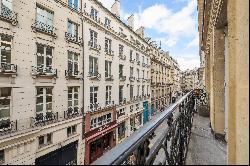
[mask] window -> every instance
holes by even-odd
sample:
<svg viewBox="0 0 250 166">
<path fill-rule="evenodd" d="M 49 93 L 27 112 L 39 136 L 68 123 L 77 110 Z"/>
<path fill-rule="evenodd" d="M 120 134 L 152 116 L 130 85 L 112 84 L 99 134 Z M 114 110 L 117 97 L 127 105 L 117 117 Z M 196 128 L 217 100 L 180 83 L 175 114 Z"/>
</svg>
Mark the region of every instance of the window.
<svg viewBox="0 0 250 166">
<path fill-rule="evenodd" d="M 110 113 L 97 117 L 91 119 L 91 124 L 90 128 L 93 129 L 101 126 L 111 122 L 112 121 L 112 117 L 111 113 Z"/>
<path fill-rule="evenodd" d="M 76 73 L 80 70 L 78 70 L 79 66 L 79 54 L 72 52 L 68 51 L 68 70 L 71 72 Z"/>
<path fill-rule="evenodd" d="M 124 65 L 121 65 L 120 63 L 119 68 L 119 77 L 122 77 L 123 75 L 123 71 Z"/>
<path fill-rule="evenodd" d="M 133 85 L 130 85 L 130 100 L 134 99 L 133 98 Z"/>
<path fill-rule="evenodd" d="M 142 85 L 142 96 L 144 96 L 145 85 Z"/>
<path fill-rule="evenodd" d="M 123 85 L 119 86 L 119 101 L 120 103 L 123 102 L 123 86 L 121 86 Z"/>
<path fill-rule="evenodd" d="M 144 70 L 142 70 L 142 77 L 144 80 Z"/>
<path fill-rule="evenodd" d="M 68 0 L 68 5 L 69 7 L 74 9 L 77 10 L 78 10 L 78 0 Z"/>
<path fill-rule="evenodd" d="M 133 50 L 130 50 L 130 59 L 132 62 L 133 58 Z"/>
<path fill-rule="evenodd" d="M 123 109 L 119 109 L 119 111 L 117 113 L 117 118 L 118 118 L 125 115 L 125 108 L 121 108 Z"/>
<path fill-rule="evenodd" d="M 46 9 L 42 7 L 38 6 L 37 7 L 37 11 L 36 20 L 37 22 L 36 27 L 40 29 L 44 29 L 45 27 L 46 31 L 53 31 L 53 20 L 54 14 L 53 12 Z"/>
<path fill-rule="evenodd" d="M 90 56 L 89 59 L 89 72 L 91 76 L 97 76 L 98 74 L 98 58 Z"/>
<path fill-rule="evenodd" d="M 68 87 L 68 108 L 72 108 L 73 110 L 77 109 L 78 111 L 79 107 L 79 89 L 81 88 L 77 87 Z"/>
<path fill-rule="evenodd" d="M 136 61 L 139 62 L 139 55 L 140 54 L 136 53 Z"/>
<path fill-rule="evenodd" d="M 122 122 L 122 123 L 118 125 L 118 139 L 120 140 L 124 138 L 125 137 L 125 133 L 126 129 L 125 122 Z"/>
<path fill-rule="evenodd" d="M 0 150 L 0 164 L 5 162 L 5 157 L 4 150 Z"/>
<path fill-rule="evenodd" d="M 1 68 L 1 64 L 7 63 L 10 64 L 11 62 L 11 36 L 4 35 L 0 35 L 0 66 Z"/>
<path fill-rule="evenodd" d="M 50 87 L 37 87 L 36 105 L 36 110 L 37 114 L 44 114 L 45 116 L 46 112 L 51 112 L 52 110 L 52 88 Z"/>
<path fill-rule="evenodd" d="M 130 112 L 133 112 L 133 105 L 131 105 L 130 108 Z"/>
<path fill-rule="evenodd" d="M 97 34 L 98 36 L 97 32 L 96 32 L 92 30 L 90 30 L 90 45 L 92 48 L 96 48 L 97 50 Z"/>
<path fill-rule="evenodd" d="M 11 88 L 10 88 L 4 87 L 6 88 L 0 88 L 0 120 L 4 120 L 9 119 L 10 115 L 10 106 L 11 92 Z"/>
<path fill-rule="evenodd" d="M 2 0 L 2 8 L 4 8 L 5 10 L 7 10 L 7 11 L 12 11 L 12 2 L 13 0 Z M 1 14 L 7 14 L 5 12 L 3 12 Z M 4 10 L 2 9 L 2 10 Z"/>
<path fill-rule="evenodd" d="M 91 128 L 96 128 L 97 126 L 97 118 L 93 118 L 92 120 L 91 118 Z"/>
<path fill-rule="evenodd" d="M 106 86 L 106 105 L 110 105 L 111 103 L 111 98 L 112 86 Z"/>
<path fill-rule="evenodd" d="M 47 71 L 47 69 L 52 68 L 52 47 L 46 46 L 39 44 L 37 44 L 37 67 L 41 69 L 43 69 L 43 71 Z"/>
<path fill-rule="evenodd" d="M 105 61 L 105 77 L 108 78 L 106 77 L 111 77 L 111 68 L 112 62 L 110 61 Z"/>
<path fill-rule="evenodd" d="M 38 139 L 39 143 L 39 148 L 41 148 L 48 145 L 52 143 L 52 133 L 49 133 L 49 134 L 42 136 L 41 135 Z"/>
<path fill-rule="evenodd" d="M 97 101 L 98 87 L 90 87 L 90 109 L 96 109 L 97 107 Z"/>
<path fill-rule="evenodd" d="M 137 97 L 139 97 L 140 87 L 140 85 L 138 85 L 137 88 Z"/>
<path fill-rule="evenodd" d="M 75 125 L 73 126 L 71 126 L 67 128 L 67 136 L 69 137 L 75 134 L 76 134 L 76 127 L 78 126 Z"/>
<path fill-rule="evenodd" d="M 139 73 L 139 69 L 137 69 L 137 76 L 138 80 L 140 77 Z"/>
<path fill-rule="evenodd" d="M 123 56 L 123 52 L 124 46 L 119 44 L 119 56 Z"/>
<path fill-rule="evenodd" d="M 105 26 L 106 28 L 110 28 L 111 20 L 107 18 L 105 18 Z"/>
<path fill-rule="evenodd" d="M 133 67 L 130 67 L 130 77 L 133 77 Z"/>
<path fill-rule="evenodd" d="M 105 52 L 109 54 L 111 54 L 111 45 L 112 41 L 110 39 L 106 38 L 105 39 Z"/>
<path fill-rule="evenodd" d="M 76 41 L 78 37 L 78 24 L 75 23 L 69 20 L 68 21 L 68 33 L 72 38 L 73 36 Z"/>
<path fill-rule="evenodd" d="M 90 17 L 95 20 L 97 21 L 98 17 L 98 11 L 96 9 L 92 8 L 91 9 Z"/>
</svg>

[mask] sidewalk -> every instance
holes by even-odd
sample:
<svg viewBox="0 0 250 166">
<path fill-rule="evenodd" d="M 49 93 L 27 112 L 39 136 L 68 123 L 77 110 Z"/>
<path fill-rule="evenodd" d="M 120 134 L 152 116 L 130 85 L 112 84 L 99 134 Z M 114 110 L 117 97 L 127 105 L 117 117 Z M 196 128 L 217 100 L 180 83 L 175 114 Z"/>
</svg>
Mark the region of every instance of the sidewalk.
<svg viewBox="0 0 250 166">
<path fill-rule="evenodd" d="M 209 121 L 210 123 L 209 117 L 202 117 L 195 113 L 194 117 L 193 126 L 189 145 L 187 157 L 186 161 L 186 165 L 226 165 L 227 163 L 227 147 L 226 143 L 215 140 L 212 134 L 211 135 L 211 130 L 209 126 Z"/>
</svg>

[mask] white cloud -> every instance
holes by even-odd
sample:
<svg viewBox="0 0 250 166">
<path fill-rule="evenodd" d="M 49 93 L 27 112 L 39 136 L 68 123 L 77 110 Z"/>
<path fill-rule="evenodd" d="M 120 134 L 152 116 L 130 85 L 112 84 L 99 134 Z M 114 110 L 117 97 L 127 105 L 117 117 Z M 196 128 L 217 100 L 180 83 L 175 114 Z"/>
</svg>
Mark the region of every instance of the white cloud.
<svg viewBox="0 0 250 166">
<path fill-rule="evenodd" d="M 197 34 L 193 40 L 188 44 L 186 48 L 195 47 L 199 45 L 199 35 L 197 32 Z"/>
<path fill-rule="evenodd" d="M 199 67 L 200 65 L 200 63 L 199 58 L 194 57 L 192 58 L 184 58 L 180 57 L 175 59 L 177 60 L 177 61 L 179 65 L 181 70 L 184 71 L 188 69 L 192 70 L 193 69 L 196 67 Z"/>
</svg>

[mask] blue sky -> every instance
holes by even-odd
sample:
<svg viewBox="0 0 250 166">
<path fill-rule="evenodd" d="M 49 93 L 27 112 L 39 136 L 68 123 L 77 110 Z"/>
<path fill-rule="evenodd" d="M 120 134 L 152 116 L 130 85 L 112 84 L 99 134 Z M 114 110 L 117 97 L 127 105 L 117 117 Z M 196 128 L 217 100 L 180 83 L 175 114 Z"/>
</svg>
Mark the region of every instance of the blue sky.
<svg viewBox="0 0 250 166">
<path fill-rule="evenodd" d="M 135 16 L 135 30 L 141 26 L 145 26 L 145 37 L 149 37 L 158 43 L 162 42 L 162 50 L 169 51 L 171 56 L 177 60 L 180 66 L 181 70 L 192 69 L 199 66 L 198 37 L 198 25 L 197 4 L 197 0 L 120 0 L 121 4 L 121 19 L 126 23 L 127 23 L 126 19 L 132 14 L 136 15 Z M 105 6 L 110 9 L 115 0 L 99 0 Z"/>
</svg>

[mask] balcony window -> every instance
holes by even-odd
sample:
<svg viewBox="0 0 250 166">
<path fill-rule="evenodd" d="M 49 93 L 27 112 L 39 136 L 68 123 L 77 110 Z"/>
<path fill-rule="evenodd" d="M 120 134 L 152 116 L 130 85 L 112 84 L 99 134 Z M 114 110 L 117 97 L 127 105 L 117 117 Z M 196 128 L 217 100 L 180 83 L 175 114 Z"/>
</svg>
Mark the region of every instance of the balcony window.
<svg viewBox="0 0 250 166">
<path fill-rule="evenodd" d="M 105 76 L 106 78 L 111 77 L 111 68 L 112 62 L 110 61 L 105 61 Z"/>
<path fill-rule="evenodd" d="M 12 23 L 12 25 L 16 25 L 17 21 L 17 14 L 13 12 L 13 0 L 0 0 L 1 6 L 0 13 L 1 11 L 0 15 L 0 19 L 1 18 L 6 21 L 8 21 Z"/>
<path fill-rule="evenodd" d="M 118 125 L 118 139 L 119 141 L 125 137 L 125 133 L 126 129 L 125 122 L 122 122 L 122 123 Z"/>
<path fill-rule="evenodd" d="M 73 126 L 71 126 L 67 128 L 67 136 L 69 137 L 75 134 L 76 134 L 76 127 L 78 126 L 75 125 Z"/>
<path fill-rule="evenodd" d="M 91 9 L 90 17 L 95 20 L 97 21 L 98 17 L 98 11 L 96 9 L 92 8 Z"/>
<path fill-rule="evenodd" d="M 123 71 L 124 65 L 121 65 L 120 63 L 119 68 L 119 77 L 122 77 L 123 75 Z"/>
<path fill-rule="evenodd" d="M 41 114 L 46 115 L 46 112 L 51 112 L 52 110 L 52 88 L 50 87 L 37 87 L 36 104 L 36 112 L 37 114 Z"/>
<path fill-rule="evenodd" d="M 133 69 L 135 68 L 131 67 L 130 68 L 130 77 L 133 77 Z"/>
<path fill-rule="evenodd" d="M 97 118 L 93 118 L 92 120 L 91 118 L 91 124 L 90 128 L 92 129 L 97 127 Z"/>
<path fill-rule="evenodd" d="M 97 49 L 97 32 L 96 32 L 92 30 L 90 30 L 90 46 L 93 48 Z"/>
<path fill-rule="evenodd" d="M 68 0 L 68 7 L 73 9 L 78 10 L 78 0 Z"/>
<path fill-rule="evenodd" d="M 142 70 L 142 76 L 143 80 L 145 77 L 144 72 L 146 71 Z"/>
<path fill-rule="evenodd" d="M 36 21 L 35 27 L 39 29 L 47 32 L 52 33 L 54 29 L 53 24 L 54 14 L 53 12 L 46 9 L 40 6 L 37 6 Z"/>
<path fill-rule="evenodd" d="M 68 106 L 69 110 L 70 108 L 74 110 L 79 110 L 79 89 L 81 88 L 77 87 L 68 87 Z"/>
<path fill-rule="evenodd" d="M 112 90 L 112 86 L 106 86 L 106 105 L 110 105 L 111 103 L 111 96 Z"/>
<path fill-rule="evenodd" d="M 90 76 L 97 76 L 98 74 L 98 58 L 90 56 L 89 59 L 89 70 Z"/>
<path fill-rule="evenodd" d="M 0 164 L 5 162 L 5 155 L 4 150 L 0 150 Z"/>
<path fill-rule="evenodd" d="M 71 39 L 72 37 L 72 40 L 76 40 L 74 41 L 78 40 L 78 27 L 79 25 L 78 24 L 73 22 L 69 20 L 68 21 L 68 35 Z"/>
<path fill-rule="evenodd" d="M 42 45 L 38 44 L 37 45 L 37 67 L 43 71 L 48 71 L 48 69 L 52 68 L 52 47 Z"/>
<path fill-rule="evenodd" d="M 111 47 L 112 40 L 111 40 L 107 38 L 105 38 L 105 51 L 107 54 L 111 54 L 111 50 L 112 52 Z"/>
<path fill-rule="evenodd" d="M 130 85 L 130 100 L 132 100 L 134 95 L 133 94 L 133 85 Z"/>
<path fill-rule="evenodd" d="M 119 44 L 119 56 L 123 56 L 123 52 L 124 46 Z"/>
<path fill-rule="evenodd" d="M 97 109 L 97 99 L 98 91 L 98 87 L 90 87 L 90 109 Z"/>
<path fill-rule="evenodd" d="M 145 85 L 142 85 L 142 96 L 144 96 L 145 90 L 144 92 L 145 88 Z"/>
<path fill-rule="evenodd" d="M 79 54 L 69 51 L 68 52 L 68 71 L 74 75 L 78 73 L 79 71 Z"/>
<path fill-rule="evenodd" d="M 5 64 L 10 64 L 11 62 L 11 36 L 4 35 L 0 35 L 0 69 L 2 65 Z"/>
<path fill-rule="evenodd" d="M 105 22 L 104 26 L 107 28 L 110 28 L 111 24 L 111 20 L 107 18 L 105 18 Z"/>
<path fill-rule="evenodd" d="M 0 121 L 2 120 L 6 120 L 10 118 L 10 108 L 11 92 L 11 88 L 10 88 L 4 87 L 6 88 L 0 88 Z"/>
<path fill-rule="evenodd" d="M 139 97 L 140 87 L 140 85 L 137 85 L 137 97 Z"/>
<path fill-rule="evenodd" d="M 122 103 L 123 101 L 123 92 L 124 88 L 123 90 L 124 86 L 120 85 L 122 86 L 119 86 L 119 102 Z"/>
<path fill-rule="evenodd" d="M 130 61 L 134 60 L 133 59 L 133 50 L 130 50 Z"/>
<path fill-rule="evenodd" d="M 42 136 L 41 135 L 38 139 L 39 147 L 40 148 L 44 147 L 50 144 L 52 144 L 52 133 L 49 133 L 49 134 Z"/>
</svg>

